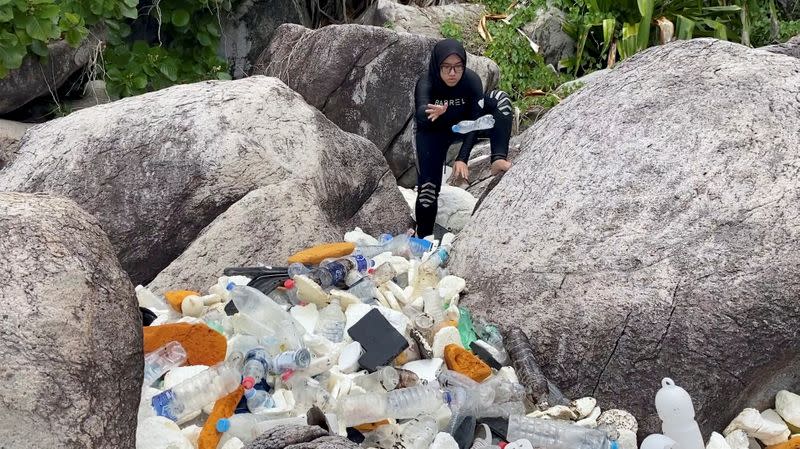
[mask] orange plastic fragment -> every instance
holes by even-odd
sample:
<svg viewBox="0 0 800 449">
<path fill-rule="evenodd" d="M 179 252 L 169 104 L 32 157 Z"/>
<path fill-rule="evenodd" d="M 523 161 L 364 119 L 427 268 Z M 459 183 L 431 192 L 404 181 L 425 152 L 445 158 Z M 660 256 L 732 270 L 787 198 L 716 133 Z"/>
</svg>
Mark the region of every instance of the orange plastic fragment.
<svg viewBox="0 0 800 449">
<path fill-rule="evenodd" d="M 800 436 L 796 436 L 785 442 L 773 445 L 767 446 L 766 449 L 800 449 Z"/>
<path fill-rule="evenodd" d="M 155 326 L 143 326 L 144 344 L 144 353 L 151 352 L 172 341 L 178 341 L 186 351 L 187 355 L 186 365 L 204 365 L 211 366 L 224 360 L 227 350 L 227 340 L 223 335 L 204 324 L 172 323 Z"/>
<path fill-rule="evenodd" d="M 456 371 L 469 377 L 477 382 L 481 382 L 490 376 L 492 372 L 490 367 L 476 356 L 460 346 L 453 344 L 445 346 L 444 353 L 444 358 L 447 365 L 448 369 Z"/>
<path fill-rule="evenodd" d="M 217 431 L 216 426 L 218 421 L 223 418 L 228 418 L 234 414 L 236 408 L 244 393 L 244 387 L 240 385 L 236 390 L 226 396 L 219 399 L 215 402 L 214 406 L 201 431 L 198 441 L 198 449 L 216 449 L 223 434 Z"/>
<path fill-rule="evenodd" d="M 166 292 L 164 296 L 167 301 L 174 310 L 178 312 L 182 312 L 182 308 L 181 308 L 183 300 L 188 296 L 192 295 L 201 296 L 199 292 L 188 290 L 172 290 Z"/>
<path fill-rule="evenodd" d="M 355 249 L 355 244 L 347 242 L 338 242 L 336 243 L 328 243 L 319 245 L 299 251 L 288 258 L 288 263 L 318 264 L 327 258 L 342 257 L 351 254 Z"/>
<path fill-rule="evenodd" d="M 383 425 L 389 424 L 388 418 L 384 420 L 372 423 L 366 423 L 353 427 L 361 432 L 369 432 L 374 430 Z"/>
</svg>

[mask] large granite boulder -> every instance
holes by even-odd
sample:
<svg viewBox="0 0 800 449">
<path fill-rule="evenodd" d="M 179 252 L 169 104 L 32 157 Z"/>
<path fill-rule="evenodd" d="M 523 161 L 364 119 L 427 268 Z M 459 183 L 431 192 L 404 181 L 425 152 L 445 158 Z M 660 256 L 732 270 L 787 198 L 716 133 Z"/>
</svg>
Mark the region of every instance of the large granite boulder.
<svg viewBox="0 0 800 449">
<path fill-rule="evenodd" d="M 5 114 L 21 107 L 40 96 L 47 95 L 59 88 L 71 75 L 85 67 L 91 60 L 100 43 L 96 37 L 102 35 L 101 30 L 88 36 L 77 48 L 71 47 L 67 42 L 62 40 L 56 41 L 48 45 L 49 54 L 45 65 L 37 57 L 27 56 L 23 61 L 21 67 L 10 71 L 6 78 L 0 80 L 0 114 Z"/>
<path fill-rule="evenodd" d="M 0 119 L 0 170 L 13 160 L 19 147 L 20 141 L 26 130 L 34 125 L 24 123 Z"/>
<path fill-rule="evenodd" d="M 287 24 L 278 28 L 269 47 L 260 57 L 254 73 L 279 77 L 342 129 L 368 138 L 382 151 L 400 185 L 414 187 L 416 180 L 413 134 L 414 89 L 419 76 L 426 71 L 431 51 L 437 40 L 422 36 L 396 32 L 382 28 L 359 25 L 328 26 L 317 30 Z M 499 68 L 490 59 L 469 55 L 467 65 L 480 75 L 486 90 L 495 87 L 499 79 Z"/>
<path fill-rule="evenodd" d="M 220 40 L 220 51 L 227 59 L 230 65 L 233 77 L 237 79 L 247 76 L 250 72 L 253 64 L 268 45 L 277 27 L 284 23 L 304 24 L 302 11 L 298 10 L 298 3 L 291 0 L 248 0 L 237 3 L 233 11 L 222 16 L 222 36 Z"/>
<path fill-rule="evenodd" d="M 0 446 L 7 448 L 134 448 L 142 374 L 142 324 L 132 284 L 118 262 L 113 248 L 95 218 L 83 211 L 71 200 L 47 195 L 0 192 L 0 298 L 3 308 L 0 324 L 0 386 L 3 392 L 0 404 Z"/>
<path fill-rule="evenodd" d="M 457 3 L 438 6 L 422 7 L 411 5 L 406 5 L 390 0 L 376 0 L 358 20 L 359 24 L 390 28 L 395 31 L 417 34 L 440 39 L 444 37 L 441 32 L 443 23 L 452 23 L 462 27 L 462 30 L 468 30 L 475 29 L 482 15 L 486 13 L 486 6 L 476 3 Z"/>
<path fill-rule="evenodd" d="M 765 50 L 773 53 L 786 55 L 791 56 L 796 58 L 800 58 L 800 36 L 796 36 L 784 43 L 772 45 L 759 48 L 762 50 Z"/>
<path fill-rule="evenodd" d="M 576 43 L 574 39 L 563 30 L 562 26 L 566 18 L 564 13 L 560 9 L 553 7 L 548 8 L 543 8 L 538 11 L 534 20 L 523 27 L 522 31 L 539 46 L 539 52 L 542 56 L 547 64 L 551 64 L 557 68 L 561 60 L 575 55 Z"/>
<path fill-rule="evenodd" d="M 743 407 L 770 408 L 777 390 L 800 390 L 800 336 L 796 320 L 800 313 L 800 241 L 796 237 L 800 224 L 800 133 L 800 61 L 713 39 L 695 39 L 652 48 L 621 63 L 613 73 L 573 94 L 522 135 L 522 151 L 512 168 L 486 198 L 465 230 L 456 239 L 450 271 L 468 280 L 469 294 L 462 303 L 503 326 L 518 325 L 529 334 L 544 372 L 572 398 L 593 395 L 605 408 L 629 409 L 640 421 L 640 438 L 661 428 L 652 401 L 663 377 L 668 376 L 691 393 L 703 433 L 722 430 Z"/>
<path fill-rule="evenodd" d="M 183 252 L 205 226 L 251 190 L 293 179 L 297 190 L 313 188 L 331 221 L 343 222 L 353 218 L 381 185 L 389 170 L 379 151 L 366 139 L 342 131 L 278 79 L 256 76 L 231 82 L 212 81 L 174 87 L 79 111 L 29 130 L 24 137 L 16 160 L 0 173 L 0 190 L 53 192 L 68 196 L 99 219 L 124 267 L 136 283 L 147 282 Z M 384 195 L 379 209 L 387 212 L 365 217 L 361 226 L 369 232 L 386 230 L 389 212 L 405 207 L 400 192 Z M 283 197 L 273 197 L 276 204 L 288 201 Z M 271 232 L 287 232 L 278 228 Z"/>
</svg>

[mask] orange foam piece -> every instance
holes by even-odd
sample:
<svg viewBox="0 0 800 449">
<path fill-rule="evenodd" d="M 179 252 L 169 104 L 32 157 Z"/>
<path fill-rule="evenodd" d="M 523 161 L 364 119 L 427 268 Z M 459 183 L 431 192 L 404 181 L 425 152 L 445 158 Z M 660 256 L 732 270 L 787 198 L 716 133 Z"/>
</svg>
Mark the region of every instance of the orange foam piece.
<svg viewBox="0 0 800 449">
<path fill-rule="evenodd" d="M 165 298 L 171 307 L 178 312 L 182 312 L 182 303 L 185 298 L 190 295 L 201 296 L 199 292 L 188 290 L 170 290 L 165 293 Z"/>
<path fill-rule="evenodd" d="M 186 365 L 203 365 L 212 366 L 224 360 L 227 350 L 227 340 L 223 335 L 203 324 L 177 323 L 172 323 L 155 326 L 143 326 L 144 344 L 144 353 L 151 352 L 172 341 L 178 341 L 186 351 L 187 355 Z"/>
<path fill-rule="evenodd" d="M 198 441 L 198 449 L 216 449 L 223 434 L 215 429 L 218 421 L 223 418 L 228 418 L 233 415 L 237 406 L 244 394 L 244 387 L 240 385 L 238 388 L 231 393 L 217 400 L 200 433 Z"/>
<path fill-rule="evenodd" d="M 335 243 L 328 243 L 319 245 L 299 251 L 288 258 L 288 263 L 299 263 L 315 265 L 328 258 L 342 257 L 351 254 L 355 249 L 355 244 L 347 242 L 339 242 Z"/>
<path fill-rule="evenodd" d="M 800 436 L 796 436 L 785 442 L 773 445 L 767 446 L 766 449 L 800 449 Z"/>
<path fill-rule="evenodd" d="M 469 377 L 477 382 L 481 382 L 490 376 L 492 372 L 490 367 L 476 356 L 465 349 L 453 344 L 445 346 L 444 353 L 444 358 L 447 365 L 448 369 L 456 371 Z"/>
</svg>

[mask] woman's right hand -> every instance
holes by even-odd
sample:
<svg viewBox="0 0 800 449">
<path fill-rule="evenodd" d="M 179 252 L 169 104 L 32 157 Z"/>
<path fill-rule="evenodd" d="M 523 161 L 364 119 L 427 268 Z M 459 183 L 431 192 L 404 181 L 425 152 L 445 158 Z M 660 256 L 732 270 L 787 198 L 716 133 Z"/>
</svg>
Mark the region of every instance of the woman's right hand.
<svg viewBox="0 0 800 449">
<path fill-rule="evenodd" d="M 445 105 L 441 105 L 429 104 L 427 105 L 427 109 L 425 111 L 428 117 L 431 122 L 435 121 L 438 117 L 445 113 L 447 109 L 447 103 L 443 104 Z"/>
</svg>

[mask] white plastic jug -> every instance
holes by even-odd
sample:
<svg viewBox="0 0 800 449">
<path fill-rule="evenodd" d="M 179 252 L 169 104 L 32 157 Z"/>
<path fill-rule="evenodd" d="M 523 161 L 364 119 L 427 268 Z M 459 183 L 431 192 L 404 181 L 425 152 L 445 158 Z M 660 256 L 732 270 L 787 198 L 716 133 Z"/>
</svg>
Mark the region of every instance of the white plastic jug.
<svg viewBox="0 0 800 449">
<path fill-rule="evenodd" d="M 658 414 L 662 422 L 662 429 L 663 435 L 675 441 L 674 449 L 704 449 L 703 438 L 695 418 L 695 412 L 691 398 L 684 389 L 676 385 L 672 379 L 665 377 L 662 381 L 662 388 L 656 393 L 655 403 Z"/>
</svg>

